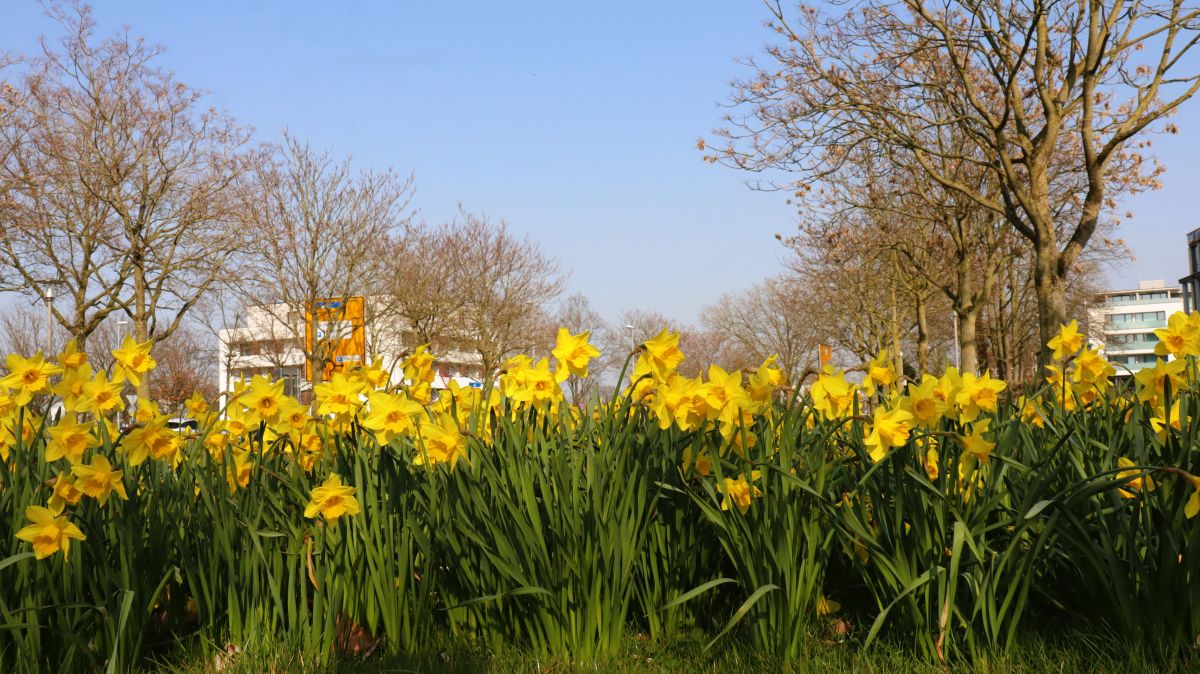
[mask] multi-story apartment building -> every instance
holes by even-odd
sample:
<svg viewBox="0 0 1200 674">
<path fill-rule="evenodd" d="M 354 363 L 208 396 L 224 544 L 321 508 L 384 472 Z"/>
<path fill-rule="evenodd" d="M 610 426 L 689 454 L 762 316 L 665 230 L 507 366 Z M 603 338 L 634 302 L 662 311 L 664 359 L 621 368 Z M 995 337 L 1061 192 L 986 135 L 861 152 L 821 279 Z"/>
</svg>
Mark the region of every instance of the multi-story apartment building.
<svg viewBox="0 0 1200 674">
<path fill-rule="evenodd" d="M 1095 301 L 1089 308 L 1089 324 L 1087 333 L 1094 347 L 1101 348 L 1107 359 L 1117 366 L 1117 376 L 1124 376 L 1155 363 L 1154 347 L 1159 342 L 1154 330 L 1166 327 L 1168 315 L 1183 309 L 1182 290 L 1178 287 L 1169 287 L 1161 280 L 1140 282 L 1138 289 L 1106 291 L 1095 295 Z"/>
<path fill-rule="evenodd" d="M 1188 251 L 1188 263 L 1189 275 L 1179 280 L 1183 293 L 1184 311 L 1188 312 L 1200 310 L 1200 228 L 1190 231 L 1187 237 Z"/>
<path fill-rule="evenodd" d="M 246 311 L 240 326 L 221 330 L 219 336 L 219 384 L 222 391 L 230 391 L 236 380 L 247 380 L 257 374 L 285 380 L 285 392 L 306 401 L 311 394 L 311 384 L 306 372 L 304 315 L 284 304 L 251 307 Z M 404 383 L 399 360 L 417 345 L 416 337 L 399 318 L 379 318 L 364 327 L 364 349 L 367 363 L 379 356 L 385 369 L 391 372 L 391 384 Z M 436 376 L 431 388 L 446 389 L 453 380 L 461 386 L 480 386 L 483 376 L 479 354 L 435 344 L 433 351 L 436 357 L 434 368 Z M 355 356 L 350 359 L 356 362 L 360 359 Z"/>
</svg>

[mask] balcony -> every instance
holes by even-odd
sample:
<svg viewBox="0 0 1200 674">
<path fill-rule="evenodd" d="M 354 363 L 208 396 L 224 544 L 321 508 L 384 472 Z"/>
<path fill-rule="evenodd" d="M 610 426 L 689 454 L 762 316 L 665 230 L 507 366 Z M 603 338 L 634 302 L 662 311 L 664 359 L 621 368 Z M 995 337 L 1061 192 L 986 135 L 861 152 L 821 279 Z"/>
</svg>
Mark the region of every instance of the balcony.
<svg viewBox="0 0 1200 674">
<path fill-rule="evenodd" d="M 1152 298 L 1126 299 L 1108 298 L 1105 302 L 1105 306 L 1116 307 L 1121 307 L 1141 305 L 1160 304 L 1169 303 L 1179 301 L 1180 297 L 1178 294 L 1165 298 Z"/>
<path fill-rule="evenodd" d="M 1125 343 L 1106 343 L 1104 347 L 1105 352 L 1111 354 L 1144 351 L 1152 351 L 1158 343 L 1157 341 L 1150 341 L 1137 341 Z"/>
<path fill-rule="evenodd" d="M 1111 361 L 1116 370 L 1116 376 L 1123 376 L 1134 373 L 1146 368 L 1153 368 L 1156 361 L 1146 362 L 1138 362 L 1132 363 L 1117 361 Z"/>
<path fill-rule="evenodd" d="M 1131 321 L 1113 322 L 1106 322 L 1104 329 L 1108 332 L 1112 332 L 1137 329 L 1146 330 L 1152 330 L 1166 327 L 1166 320 L 1129 320 Z"/>
</svg>

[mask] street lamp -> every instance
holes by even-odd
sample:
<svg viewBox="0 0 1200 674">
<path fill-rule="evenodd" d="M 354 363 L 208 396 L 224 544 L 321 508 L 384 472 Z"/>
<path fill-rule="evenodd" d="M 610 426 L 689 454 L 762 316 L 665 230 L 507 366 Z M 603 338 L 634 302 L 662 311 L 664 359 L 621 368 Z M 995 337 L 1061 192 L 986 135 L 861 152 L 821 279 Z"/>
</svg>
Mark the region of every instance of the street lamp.
<svg viewBox="0 0 1200 674">
<path fill-rule="evenodd" d="M 47 288 L 45 303 L 47 308 L 47 322 L 46 347 L 47 353 L 52 352 L 53 316 L 53 311 L 52 307 L 55 296 L 53 285 Z"/>
<path fill-rule="evenodd" d="M 631 324 L 624 325 L 624 328 L 629 336 L 630 341 L 636 348 L 636 344 L 634 336 L 635 326 Z"/>
<path fill-rule="evenodd" d="M 44 279 L 35 281 L 35 286 L 42 286 L 46 289 L 42 294 L 41 298 L 47 309 L 46 324 L 45 349 L 47 353 L 53 351 L 53 346 L 52 342 L 54 329 L 54 324 L 53 303 L 55 299 L 55 285 L 65 284 L 60 279 Z"/>
</svg>

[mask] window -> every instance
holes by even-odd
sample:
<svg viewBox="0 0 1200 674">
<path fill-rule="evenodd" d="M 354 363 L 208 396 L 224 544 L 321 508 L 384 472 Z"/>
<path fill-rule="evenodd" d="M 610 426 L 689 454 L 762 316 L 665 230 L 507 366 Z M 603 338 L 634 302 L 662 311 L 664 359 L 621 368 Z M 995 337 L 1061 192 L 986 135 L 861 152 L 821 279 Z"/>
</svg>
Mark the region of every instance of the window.
<svg viewBox="0 0 1200 674">
<path fill-rule="evenodd" d="M 1158 311 L 1156 312 L 1137 312 L 1131 313 L 1113 314 L 1109 316 L 1109 324 L 1114 327 L 1119 327 L 1124 324 L 1128 324 L 1141 322 L 1166 321 L 1166 311 Z"/>
<path fill-rule="evenodd" d="M 1149 342 L 1153 343 L 1159 341 L 1157 336 L 1153 333 L 1126 333 L 1122 334 L 1116 334 L 1108 336 L 1107 341 L 1114 344 L 1127 344 L 1139 342 Z"/>
<path fill-rule="evenodd" d="M 1154 292 L 1146 293 L 1142 294 L 1141 299 L 1146 300 L 1162 300 L 1169 299 L 1169 293 L 1165 291 Z"/>
</svg>

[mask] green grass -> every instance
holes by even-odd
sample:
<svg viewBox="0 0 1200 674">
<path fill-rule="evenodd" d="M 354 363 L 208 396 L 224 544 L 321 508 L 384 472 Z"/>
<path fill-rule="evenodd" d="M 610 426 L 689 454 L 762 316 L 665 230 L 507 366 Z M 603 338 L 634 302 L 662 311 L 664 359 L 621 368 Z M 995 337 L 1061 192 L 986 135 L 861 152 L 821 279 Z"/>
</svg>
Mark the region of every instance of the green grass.
<svg viewBox="0 0 1200 674">
<path fill-rule="evenodd" d="M 480 644 L 438 636 L 424 654 L 411 656 L 377 655 L 366 657 L 337 657 L 326 667 L 305 656 L 298 640 L 252 647 L 229 658 L 223 668 L 215 665 L 214 645 L 187 644 L 141 671 L 187 674 L 258 674 L 292 672 L 304 674 L 428 672 L 438 674 L 553 672 L 670 673 L 695 674 L 724 672 L 885 673 L 938 673 L 949 672 L 1005 674 L 1053 672 L 1060 673 L 1167 674 L 1197 671 L 1200 666 L 1200 653 L 1167 661 L 1139 652 L 1113 652 L 1122 642 L 1102 635 L 1071 633 L 1051 638 L 1032 634 L 1023 636 L 1009 655 L 944 666 L 923 660 L 910 648 L 884 638 L 865 652 L 857 640 L 811 639 L 801 658 L 790 663 L 757 651 L 741 636 L 707 651 L 703 649 L 710 636 L 696 630 L 664 644 L 656 644 L 643 637 L 627 636 L 618 654 L 602 660 L 581 662 L 542 658 L 514 647 L 492 651 Z"/>
</svg>

